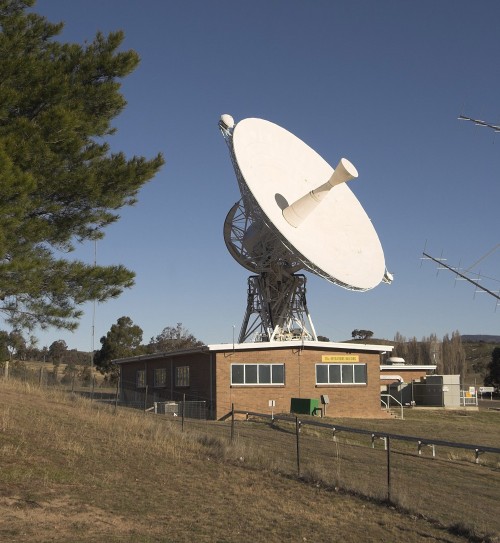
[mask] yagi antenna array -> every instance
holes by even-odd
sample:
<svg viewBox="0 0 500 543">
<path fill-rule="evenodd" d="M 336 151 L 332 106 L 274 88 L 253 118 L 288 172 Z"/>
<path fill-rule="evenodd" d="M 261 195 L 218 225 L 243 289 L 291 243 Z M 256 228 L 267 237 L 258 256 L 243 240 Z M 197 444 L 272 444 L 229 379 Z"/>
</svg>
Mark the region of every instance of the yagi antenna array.
<svg viewBox="0 0 500 543">
<path fill-rule="evenodd" d="M 362 291 L 372 289 L 382 281 L 390 283 L 393 277 L 386 269 L 382 247 L 370 219 L 345 182 L 358 177 L 357 169 L 349 160 L 342 158 L 334 169 L 306 144 L 286 130 L 268 121 L 254 118 L 244 119 L 236 124 L 230 115 L 221 115 L 219 126 L 228 146 L 242 197 L 230 210 L 224 223 L 224 238 L 229 251 L 236 261 L 254 274 L 249 278 L 247 308 L 238 341 L 271 341 L 293 339 L 318 339 L 306 305 L 306 277 L 296 272 L 307 270 L 346 289 Z"/>
<path fill-rule="evenodd" d="M 495 292 L 488 288 L 480 284 L 481 278 L 481 274 L 476 274 L 477 276 L 475 280 L 466 275 L 476 265 L 500 246 L 497 245 L 488 253 L 481 258 L 466 270 L 460 271 L 460 267 L 456 268 L 445 264 L 445 259 L 441 257 L 433 257 L 424 250 L 422 254 L 423 255 L 422 260 L 431 260 L 438 264 L 438 270 L 447 270 L 452 272 L 457 277 L 455 279 L 464 280 L 475 286 L 474 296 L 477 293 L 484 293 L 488 294 L 496 299 L 496 303 L 495 310 L 500 302 L 500 292 Z"/>
</svg>

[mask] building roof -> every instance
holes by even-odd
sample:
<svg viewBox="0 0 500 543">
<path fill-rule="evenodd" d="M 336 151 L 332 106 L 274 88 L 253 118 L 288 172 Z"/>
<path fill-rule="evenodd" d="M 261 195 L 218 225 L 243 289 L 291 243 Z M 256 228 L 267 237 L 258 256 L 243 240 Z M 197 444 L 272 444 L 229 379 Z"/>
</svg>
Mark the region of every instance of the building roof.
<svg viewBox="0 0 500 543">
<path fill-rule="evenodd" d="M 422 371 L 431 372 L 436 370 L 437 365 L 423 365 L 401 364 L 392 364 L 388 365 L 381 365 L 380 368 L 381 371 Z"/>
<path fill-rule="evenodd" d="M 381 353 L 392 352 L 393 346 L 387 345 L 378 345 L 354 343 L 345 343 L 314 341 L 301 341 L 294 340 L 290 341 L 259 342 L 235 344 L 229 343 L 205 345 L 193 348 L 173 351 L 134 356 L 113 360 L 113 364 L 121 364 L 146 360 L 151 360 L 167 356 L 172 357 L 182 356 L 190 354 L 202 353 L 235 351 L 266 350 L 294 348 L 312 349 L 316 349 L 328 351 L 359 352 L 364 352 L 368 351 Z"/>
</svg>

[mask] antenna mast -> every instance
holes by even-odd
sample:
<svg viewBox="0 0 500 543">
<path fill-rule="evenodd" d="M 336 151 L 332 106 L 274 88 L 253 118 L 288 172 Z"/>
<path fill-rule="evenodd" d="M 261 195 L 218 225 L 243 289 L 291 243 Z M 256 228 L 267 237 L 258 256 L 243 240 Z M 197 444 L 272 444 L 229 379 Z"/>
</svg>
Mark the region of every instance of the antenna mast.
<svg viewBox="0 0 500 543">
<path fill-rule="evenodd" d="M 457 276 L 465 280 L 474 285 L 481 291 L 491 295 L 497 300 L 497 306 L 500 299 L 500 295 L 485 287 L 479 284 L 479 282 L 472 279 L 463 273 L 452 267 L 445 264 L 442 258 L 436 258 L 432 256 L 425 252 L 422 252 L 424 258 L 429 259 L 435 262 L 444 268 L 449 270 Z"/>
<path fill-rule="evenodd" d="M 463 120 L 472 122 L 476 125 L 480 126 L 484 126 L 494 130 L 496 132 L 500 132 L 500 126 L 488 123 L 482 120 L 480 120 L 469 117 L 463 115 L 459 115 L 458 120 Z"/>
</svg>

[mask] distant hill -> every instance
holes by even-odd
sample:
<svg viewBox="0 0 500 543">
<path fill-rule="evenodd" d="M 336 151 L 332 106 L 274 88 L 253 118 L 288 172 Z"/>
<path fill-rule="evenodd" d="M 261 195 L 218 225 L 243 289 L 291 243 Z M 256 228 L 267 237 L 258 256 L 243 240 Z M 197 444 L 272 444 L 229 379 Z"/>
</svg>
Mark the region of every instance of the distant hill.
<svg viewBox="0 0 500 543">
<path fill-rule="evenodd" d="M 465 335 L 461 335 L 462 342 L 471 342 L 496 343 L 500 343 L 500 335 L 479 335 L 481 334 L 473 335 L 474 334 L 469 335 Z"/>
<path fill-rule="evenodd" d="M 386 345 L 390 346 L 395 344 L 395 342 L 390 340 L 373 338 L 370 338 L 366 339 L 348 339 L 341 342 L 346 343 L 367 344 L 374 345 Z"/>
</svg>

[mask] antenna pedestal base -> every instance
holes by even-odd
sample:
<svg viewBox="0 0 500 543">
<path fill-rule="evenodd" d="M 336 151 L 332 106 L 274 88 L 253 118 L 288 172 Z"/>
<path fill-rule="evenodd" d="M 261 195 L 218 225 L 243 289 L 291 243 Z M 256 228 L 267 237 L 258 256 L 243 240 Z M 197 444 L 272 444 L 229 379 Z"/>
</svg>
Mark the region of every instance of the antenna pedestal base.
<svg viewBox="0 0 500 543">
<path fill-rule="evenodd" d="M 258 275 L 250 276 L 248 280 L 248 286 L 247 307 L 239 337 L 239 344 L 248 341 L 259 342 L 263 341 L 318 340 L 306 303 L 306 277 L 302 274 L 289 274 L 266 272 Z"/>
</svg>

